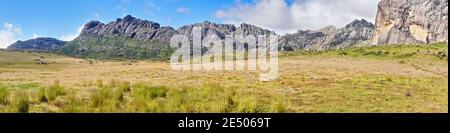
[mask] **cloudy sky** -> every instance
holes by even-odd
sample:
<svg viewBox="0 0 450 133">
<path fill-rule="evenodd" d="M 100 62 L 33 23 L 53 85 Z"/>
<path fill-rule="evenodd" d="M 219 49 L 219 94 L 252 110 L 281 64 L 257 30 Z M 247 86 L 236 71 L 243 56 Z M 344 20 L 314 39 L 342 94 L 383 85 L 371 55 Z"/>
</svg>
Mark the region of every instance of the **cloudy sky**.
<svg viewBox="0 0 450 133">
<path fill-rule="evenodd" d="M 109 22 L 126 15 L 130 14 L 139 18 L 157 22 L 164 26 L 170 26 L 177 28 L 183 25 L 207 21 L 219 23 L 237 24 L 246 23 L 252 24 L 275 31 L 280 34 L 291 33 L 295 32 L 300 29 L 318 29 L 325 26 L 332 25 L 340 27 L 356 19 L 365 19 L 373 22 L 376 14 L 378 0 L 31 0 L 0 0 L 0 19 L 0 48 L 5 48 L 10 44 L 18 40 L 24 40 L 39 37 L 51 37 L 63 40 L 71 40 L 77 36 L 85 23 L 91 20 L 99 20 L 103 22 Z"/>
</svg>

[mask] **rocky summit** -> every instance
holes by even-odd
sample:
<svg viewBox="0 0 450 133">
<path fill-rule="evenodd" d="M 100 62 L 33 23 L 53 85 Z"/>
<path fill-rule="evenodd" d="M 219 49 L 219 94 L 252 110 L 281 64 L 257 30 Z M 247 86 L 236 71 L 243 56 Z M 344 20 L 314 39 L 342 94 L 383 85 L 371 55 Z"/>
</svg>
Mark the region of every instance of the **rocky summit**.
<svg viewBox="0 0 450 133">
<path fill-rule="evenodd" d="M 369 44 L 372 37 L 375 26 L 371 23 L 363 19 L 361 20 L 356 20 L 342 28 L 337 28 L 333 26 L 329 26 L 318 30 L 305 30 L 307 31 L 300 30 L 296 33 L 292 34 L 288 34 L 282 37 L 280 41 L 280 46 L 282 50 L 289 51 L 297 49 L 316 50 L 323 50 L 328 49 L 343 48 L 352 46 L 358 44 Z"/>
<path fill-rule="evenodd" d="M 139 40 L 144 41 L 154 41 L 169 42 L 172 36 L 177 33 L 172 27 L 161 27 L 159 23 L 156 23 L 151 21 L 138 19 L 129 15 L 128 15 L 123 18 L 119 18 L 115 21 L 111 22 L 107 24 L 104 24 L 98 21 L 92 21 L 85 24 L 80 36 L 76 39 L 82 39 L 87 36 L 91 36 L 93 35 L 105 37 L 106 36 L 125 36 Z"/>
<path fill-rule="evenodd" d="M 443 42 L 448 41 L 448 0 L 382 0 L 378 6 L 378 11 L 376 21 L 376 29 L 373 40 L 375 44 L 409 44 L 428 43 Z"/>
<path fill-rule="evenodd" d="M 224 39 L 226 35 L 235 35 L 235 36 L 239 35 L 244 36 L 253 35 L 257 36 L 258 35 L 276 35 L 276 33 L 272 31 L 265 29 L 252 25 L 244 23 L 240 25 L 237 28 L 235 25 L 229 24 L 218 24 L 207 21 L 206 21 L 202 23 L 198 23 L 181 27 L 177 30 L 178 34 L 189 36 L 191 39 L 192 37 L 192 32 L 194 27 L 201 27 L 202 29 L 202 36 L 201 34 L 202 39 L 207 36 L 217 35 L 219 38 Z"/>
</svg>

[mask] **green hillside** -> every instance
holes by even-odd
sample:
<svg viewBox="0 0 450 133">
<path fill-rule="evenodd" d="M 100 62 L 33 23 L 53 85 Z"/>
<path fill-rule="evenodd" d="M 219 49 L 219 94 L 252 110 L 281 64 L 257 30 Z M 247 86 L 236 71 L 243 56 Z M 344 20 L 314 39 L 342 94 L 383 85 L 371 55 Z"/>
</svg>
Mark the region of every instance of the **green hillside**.
<svg viewBox="0 0 450 133">
<path fill-rule="evenodd" d="M 103 60 L 112 59 L 165 59 L 169 58 L 171 53 L 174 51 L 168 43 L 164 43 L 156 41 L 142 41 L 122 36 L 106 37 L 102 37 L 90 36 L 85 38 L 72 41 L 67 43 L 59 52 L 59 53 L 75 57 L 84 58 L 91 58 Z"/>
</svg>

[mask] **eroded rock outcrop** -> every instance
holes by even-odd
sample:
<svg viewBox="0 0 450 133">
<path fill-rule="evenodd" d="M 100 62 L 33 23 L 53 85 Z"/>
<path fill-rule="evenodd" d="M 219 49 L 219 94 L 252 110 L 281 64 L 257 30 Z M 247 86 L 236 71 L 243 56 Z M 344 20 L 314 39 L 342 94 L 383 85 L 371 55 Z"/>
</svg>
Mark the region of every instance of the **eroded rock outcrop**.
<svg viewBox="0 0 450 133">
<path fill-rule="evenodd" d="M 177 30 L 179 34 L 188 36 L 191 40 L 192 42 L 194 38 L 193 33 L 193 28 L 196 27 L 201 27 L 202 31 L 201 40 L 203 44 L 202 51 L 204 52 L 212 46 L 207 44 L 209 43 L 217 41 L 213 38 L 214 35 L 221 39 L 224 44 L 223 40 L 225 40 L 226 36 L 229 35 L 234 37 L 235 41 L 239 41 L 243 45 L 237 45 L 233 48 L 244 49 L 245 45 L 246 46 L 244 37 L 247 37 L 252 34 L 257 44 L 258 39 L 256 38 L 260 35 L 267 36 L 272 35 L 276 35 L 276 33 L 272 31 L 268 30 L 252 25 L 244 23 L 240 25 L 237 28 L 235 25 L 229 24 L 218 24 L 207 21 L 206 21 L 202 23 L 198 23 L 181 27 Z"/>
<path fill-rule="evenodd" d="M 253 35 L 257 36 L 258 35 L 275 35 L 275 32 L 268 30 L 252 25 L 244 23 L 240 25 L 237 28 L 235 25 L 229 24 L 218 24 L 207 21 L 206 21 L 202 23 L 198 23 L 181 27 L 177 30 L 179 34 L 184 35 L 191 37 L 192 37 L 192 32 L 194 27 L 201 27 L 202 29 L 202 38 L 207 37 L 205 36 L 217 35 L 219 38 L 224 39 L 226 35 L 240 35 L 244 36 Z"/>
<path fill-rule="evenodd" d="M 285 51 L 289 51 L 298 49 L 315 50 L 320 50 L 341 48 L 350 47 L 354 45 L 361 44 L 368 45 L 372 37 L 373 37 L 374 25 L 366 20 L 362 19 L 363 20 L 356 20 L 342 28 L 338 28 L 331 26 L 326 27 L 319 30 L 305 30 L 307 31 L 300 30 L 296 33 L 292 34 L 288 34 L 282 37 L 280 43 L 281 49 Z"/>
<path fill-rule="evenodd" d="M 96 36 L 125 36 L 139 40 L 144 41 L 152 41 L 169 42 L 172 36 L 177 33 L 176 30 L 171 27 L 161 27 L 159 23 L 156 23 L 151 21 L 138 19 L 127 14 L 123 19 L 119 18 L 115 21 L 111 22 L 107 24 L 104 24 L 98 21 L 92 21 L 85 24 L 80 36 L 76 39 L 84 39 L 82 37 L 95 35 Z"/>
<path fill-rule="evenodd" d="M 408 44 L 431 43 L 448 41 L 448 0 L 382 0 L 378 6 L 378 11 L 376 21 L 376 29 L 373 40 L 374 44 Z"/>
</svg>

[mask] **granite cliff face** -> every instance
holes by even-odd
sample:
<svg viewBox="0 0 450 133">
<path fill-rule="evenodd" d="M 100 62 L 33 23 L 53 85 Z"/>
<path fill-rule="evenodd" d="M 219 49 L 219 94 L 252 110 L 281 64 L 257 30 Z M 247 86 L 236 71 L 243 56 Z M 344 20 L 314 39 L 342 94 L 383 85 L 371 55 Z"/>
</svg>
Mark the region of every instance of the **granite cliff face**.
<svg viewBox="0 0 450 133">
<path fill-rule="evenodd" d="M 266 35 L 264 36 L 272 35 L 276 35 L 276 33 L 253 25 L 243 23 L 237 27 L 235 25 L 229 24 L 217 24 L 206 21 L 206 22 L 189 25 L 188 25 L 181 27 L 177 30 L 180 35 L 184 35 L 189 37 L 192 41 L 194 37 L 192 32 L 194 27 L 201 27 L 202 29 L 201 41 L 204 43 L 202 51 L 204 52 L 211 47 L 207 43 L 207 42 L 211 42 L 215 40 L 210 40 L 213 35 L 215 35 L 221 39 L 224 40 L 227 35 L 231 35 L 237 38 L 242 37 L 246 37 L 249 35 L 253 35 L 257 41 L 256 37 L 260 35 Z M 239 49 L 244 49 L 242 48 L 246 45 L 237 45 L 240 46 Z"/>
<path fill-rule="evenodd" d="M 184 26 L 179 28 L 177 30 L 179 34 L 188 36 L 192 38 L 192 32 L 194 27 L 201 27 L 202 29 L 202 38 L 207 37 L 205 36 L 217 35 L 219 38 L 224 39 L 226 35 L 241 35 L 245 36 L 250 35 L 256 35 L 254 36 L 261 35 L 275 35 L 275 32 L 264 29 L 253 25 L 247 24 L 244 23 L 237 27 L 235 25 L 229 24 L 217 24 L 206 21 L 206 22 L 189 25 Z"/>
<path fill-rule="evenodd" d="M 161 27 L 159 23 L 156 23 L 151 21 L 138 19 L 127 14 L 123 19 L 120 18 L 115 21 L 111 22 L 107 24 L 104 24 L 98 21 L 92 21 L 85 24 L 80 36 L 77 38 L 78 40 L 82 39 L 87 36 L 98 36 L 102 37 L 109 36 L 124 36 L 135 39 L 143 41 L 152 41 L 169 42 L 172 36 L 177 33 L 176 30 L 171 27 Z"/>
<path fill-rule="evenodd" d="M 64 54 L 80 57 L 94 58 L 99 57 L 107 59 L 108 58 L 135 58 L 139 59 L 148 58 L 157 58 L 170 56 L 170 52 L 173 50 L 169 45 L 171 38 L 175 35 L 187 35 L 192 41 L 193 37 L 192 32 L 194 27 L 202 27 L 202 33 L 201 38 L 203 42 L 210 41 L 204 39 L 207 36 L 217 35 L 219 38 L 224 39 L 226 35 L 264 35 L 275 34 L 275 32 L 267 30 L 248 24 L 243 24 L 238 27 L 228 24 L 217 24 L 205 21 L 206 22 L 183 26 L 176 30 L 170 27 L 162 27 L 157 23 L 145 20 L 138 19 L 128 15 L 122 19 L 120 18 L 115 21 L 105 24 L 98 21 L 92 21 L 85 24 L 79 37 L 70 42 L 60 50 Z M 201 50 L 206 51 L 210 46 L 206 46 Z"/>
<path fill-rule="evenodd" d="M 52 38 L 34 38 L 36 39 L 32 39 L 25 41 L 18 41 L 10 45 L 7 49 L 13 50 L 30 51 L 40 51 L 53 52 L 58 50 L 65 45 L 65 42 Z"/>
<path fill-rule="evenodd" d="M 376 29 L 373 40 L 374 44 L 407 44 L 430 43 L 441 42 L 448 41 L 448 0 L 382 0 L 378 6 L 378 11 L 376 21 Z"/>
<path fill-rule="evenodd" d="M 349 47 L 358 44 L 369 44 L 370 40 L 373 36 L 373 32 L 375 28 L 373 24 L 363 19 L 361 20 L 356 20 L 342 28 L 337 28 L 333 26 L 329 26 L 316 31 L 308 30 L 304 31 L 300 30 L 296 33 L 292 34 L 288 34 L 282 37 L 281 38 L 280 43 L 281 49 L 285 51 L 289 51 L 298 49 L 315 50 L 320 50 L 342 48 Z"/>
<path fill-rule="evenodd" d="M 216 35 L 221 38 L 225 38 L 225 35 L 229 35 L 233 33 L 236 29 L 237 28 L 233 25 L 229 24 L 218 24 L 212 23 L 208 21 L 204 21 L 206 22 L 187 25 L 183 26 L 177 29 L 178 34 L 183 35 L 185 35 L 192 39 L 193 37 L 193 28 L 196 27 L 201 27 L 202 29 L 202 36 L 201 34 L 202 39 L 207 36 Z"/>
<path fill-rule="evenodd" d="M 226 35 L 266 35 L 275 34 L 275 32 L 264 29 L 253 25 L 247 24 L 242 24 L 238 27 L 231 24 L 216 24 L 211 22 L 205 21 L 206 22 L 182 26 L 176 30 L 171 27 L 162 27 L 157 23 L 145 20 L 138 19 L 128 15 L 122 19 L 120 18 L 113 22 L 107 23 L 109 24 L 104 24 L 98 21 L 92 21 L 85 24 L 83 29 L 79 37 L 74 41 L 83 41 L 87 37 L 109 37 L 124 36 L 128 38 L 143 41 L 157 41 L 167 43 L 169 43 L 172 36 L 180 34 L 188 36 L 192 38 L 192 31 L 194 27 L 202 27 L 202 38 L 207 36 L 216 35 L 221 38 L 224 39 Z"/>
</svg>

